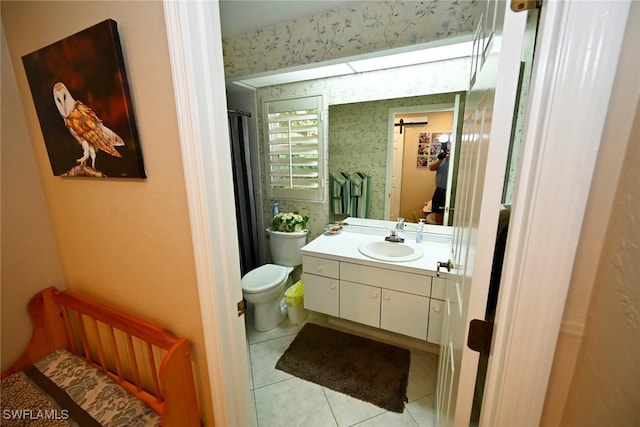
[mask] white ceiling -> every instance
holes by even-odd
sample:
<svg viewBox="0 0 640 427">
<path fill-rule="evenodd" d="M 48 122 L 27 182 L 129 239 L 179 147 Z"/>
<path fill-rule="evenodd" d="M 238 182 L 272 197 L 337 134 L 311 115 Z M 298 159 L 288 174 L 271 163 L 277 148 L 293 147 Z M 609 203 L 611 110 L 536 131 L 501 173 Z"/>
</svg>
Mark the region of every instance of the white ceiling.
<svg viewBox="0 0 640 427">
<path fill-rule="evenodd" d="M 225 0 L 220 0 L 220 13 L 222 34 L 223 38 L 230 38 L 268 26 L 318 13 L 324 11 L 344 6 L 350 3 L 354 3 L 358 1 L 338 0 Z"/>
</svg>

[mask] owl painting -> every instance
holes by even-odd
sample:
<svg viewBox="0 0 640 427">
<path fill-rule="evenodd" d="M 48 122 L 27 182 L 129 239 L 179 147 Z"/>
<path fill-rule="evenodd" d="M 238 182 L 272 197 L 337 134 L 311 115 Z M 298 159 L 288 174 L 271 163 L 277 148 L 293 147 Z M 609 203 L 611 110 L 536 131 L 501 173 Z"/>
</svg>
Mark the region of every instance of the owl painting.
<svg viewBox="0 0 640 427">
<path fill-rule="evenodd" d="M 114 178 L 146 178 L 131 95 L 116 21 L 108 19 L 21 57 L 23 62 L 53 174 L 62 177 Z"/>
<path fill-rule="evenodd" d="M 120 146 L 124 146 L 124 142 L 121 137 L 103 124 L 102 122 L 90 108 L 81 102 L 74 99 L 64 84 L 59 82 L 54 85 L 53 94 L 57 109 L 64 120 L 64 124 L 83 149 L 83 156 L 76 161 L 83 166 L 87 160 L 91 157 L 91 167 L 95 170 L 96 156 L 97 151 L 100 150 L 115 157 L 122 158 L 121 154 L 117 151 L 115 147 Z"/>
</svg>

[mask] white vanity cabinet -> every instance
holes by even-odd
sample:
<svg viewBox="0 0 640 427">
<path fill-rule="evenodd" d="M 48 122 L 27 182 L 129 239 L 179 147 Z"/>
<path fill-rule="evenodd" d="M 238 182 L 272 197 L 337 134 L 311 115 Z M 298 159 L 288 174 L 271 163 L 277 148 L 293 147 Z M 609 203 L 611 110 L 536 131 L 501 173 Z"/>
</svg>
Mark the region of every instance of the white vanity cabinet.
<svg viewBox="0 0 640 427">
<path fill-rule="evenodd" d="M 364 324 L 374 327 L 380 327 L 380 310 L 381 290 L 380 288 L 343 280 L 340 280 L 340 318 Z"/>
<path fill-rule="evenodd" d="M 414 295 L 387 289 L 383 289 L 382 294 L 380 328 L 405 335 L 424 340 L 428 337 L 427 332 L 428 326 L 429 304 L 429 298 L 425 296 Z"/>
<path fill-rule="evenodd" d="M 442 323 L 445 306 L 445 293 L 446 279 L 439 277 L 433 277 L 432 284 L 432 288 L 430 304 L 429 319 L 427 341 L 441 345 L 441 335 Z"/>
<path fill-rule="evenodd" d="M 429 310 L 429 298 L 412 294 L 346 281 L 340 279 L 340 318 L 360 323 L 424 340 L 427 340 L 427 330 Z"/>
<path fill-rule="evenodd" d="M 416 338 L 426 340 L 427 336 L 429 305 L 429 298 L 431 291 L 431 276 L 386 269 L 345 262 L 340 262 L 340 317 Z M 360 313 L 361 309 L 355 307 L 362 305 L 375 312 L 367 315 L 366 321 L 362 321 L 351 315 L 354 311 Z M 352 289 L 357 285 L 363 290 L 358 299 L 353 292 L 343 293 L 342 288 L 343 284 Z"/>
<path fill-rule="evenodd" d="M 440 344 L 444 313 L 446 312 L 445 295 L 446 279 L 437 277 L 437 264 L 451 255 L 451 237 L 443 227 L 435 227 L 432 233 L 425 233 L 420 243 L 415 243 L 412 230 L 404 230 L 405 243 L 399 244 L 385 242 L 385 237 L 396 224 L 390 221 L 350 218 L 345 219 L 346 226 L 338 233 L 320 235 L 301 248 L 303 258 L 304 302 L 305 308 L 331 316 L 330 322 L 346 329 L 362 329 L 374 336 L 382 336 L 389 339 L 407 342 L 401 335 L 423 341 L 414 343 L 420 346 L 427 343 Z M 405 259 L 401 254 L 407 251 L 422 254 L 417 259 Z M 361 248 L 370 248 L 363 252 Z"/>
<path fill-rule="evenodd" d="M 432 276 L 363 265 L 344 261 L 331 260 L 313 256 L 303 255 L 303 276 L 305 291 L 304 302 L 305 308 L 355 322 L 439 344 L 439 332 L 442 319 L 442 311 L 431 306 L 432 286 Z M 437 286 L 436 292 L 444 298 L 444 281 Z M 433 326 L 430 317 L 433 312 L 434 320 Z"/>
<path fill-rule="evenodd" d="M 304 307 L 310 310 L 323 313 L 337 317 L 339 316 L 339 297 L 340 293 L 339 280 L 339 262 L 322 258 L 307 256 L 303 256 L 303 272 L 302 276 L 304 284 Z"/>
</svg>

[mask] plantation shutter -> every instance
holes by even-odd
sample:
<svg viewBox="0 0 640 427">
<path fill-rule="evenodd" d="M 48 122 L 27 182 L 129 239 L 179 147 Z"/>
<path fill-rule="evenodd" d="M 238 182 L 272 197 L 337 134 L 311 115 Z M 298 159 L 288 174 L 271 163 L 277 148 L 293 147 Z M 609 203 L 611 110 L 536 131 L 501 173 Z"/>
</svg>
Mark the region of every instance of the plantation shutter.
<svg viewBox="0 0 640 427">
<path fill-rule="evenodd" d="M 299 98 L 273 101 L 265 101 L 264 106 L 264 116 L 266 132 L 265 138 L 266 146 L 266 163 L 268 196 L 273 199 L 281 199 L 311 201 L 322 201 L 322 189 L 323 175 L 322 171 L 323 145 L 320 116 L 322 96 L 311 96 Z"/>
</svg>

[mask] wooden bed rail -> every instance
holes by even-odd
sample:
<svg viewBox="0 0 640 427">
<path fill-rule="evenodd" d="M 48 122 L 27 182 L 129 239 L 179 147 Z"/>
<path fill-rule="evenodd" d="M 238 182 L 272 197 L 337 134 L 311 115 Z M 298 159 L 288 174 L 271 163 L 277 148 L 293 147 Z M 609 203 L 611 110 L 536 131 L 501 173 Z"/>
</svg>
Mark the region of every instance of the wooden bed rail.
<svg viewBox="0 0 640 427">
<path fill-rule="evenodd" d="M 114 309 L 69 291 L 59 291 L 52 287 L 43 290 L 32 297 L 28 304 L 27 309 L 33 324 L 32 338 L 27 348 L 17 361 L 2 373 L 2 378 L 26 368 L 57 349 L 64 348 L 91 363 L 161 415 L 162 425 L 167 427 L 180 426 L 201 426 L 188 340 L 181 338 L 176 338 L 162 327 Z"/>
</svg>

